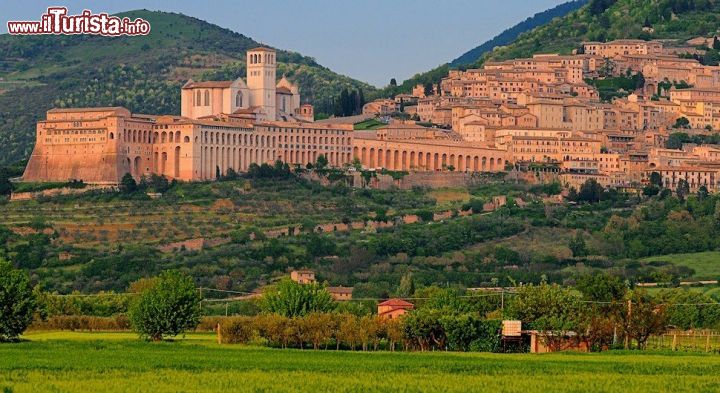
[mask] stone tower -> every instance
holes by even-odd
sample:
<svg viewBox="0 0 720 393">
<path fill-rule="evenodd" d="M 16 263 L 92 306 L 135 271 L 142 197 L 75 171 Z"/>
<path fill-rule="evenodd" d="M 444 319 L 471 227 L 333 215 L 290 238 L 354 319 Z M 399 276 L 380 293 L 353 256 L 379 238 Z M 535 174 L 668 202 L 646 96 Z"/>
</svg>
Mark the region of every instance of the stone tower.
<svg viewBox="0 0 720 393">
<path fill-rule="evenodd" d="M 250 93 L 250 106 L 256 106 L 261 107 L 266 114 L 268 120 L 276 121 L 276 53 L 273 49 L 261 47 L 247 51 L 247 83 Z"/>
</svg>

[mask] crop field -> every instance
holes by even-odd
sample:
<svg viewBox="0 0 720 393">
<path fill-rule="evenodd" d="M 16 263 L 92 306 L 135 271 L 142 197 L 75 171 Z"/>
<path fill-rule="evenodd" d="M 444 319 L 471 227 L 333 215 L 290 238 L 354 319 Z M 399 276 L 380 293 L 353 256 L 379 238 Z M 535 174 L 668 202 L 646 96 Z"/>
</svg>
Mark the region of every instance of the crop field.
<svg viewBox="0 0 720 393">
<path fill-rule="evenodd" d="M 142 342 L 129 333 L 36 333 L 26 336 L 23 343 L 0 345 L 0 388 L 5 392 L 59 391 L 64 392 L 108 391 L 113 392 L 138 391 L 328 391 L 356 392 L 363 391 L 432 391 L 455 392 L 478 391 L 516 391 L 633 392 L 640 391 L 707 392 L 720 390 L 720 356 L 700 354 L 639 353 L 611 352 L 596 354 L 502 354 L 433 352 L 411 353 L 284 350 L 215 344 L 213 335 L 192 335 L 176 341 L 157 344 Z"/>
</svg>

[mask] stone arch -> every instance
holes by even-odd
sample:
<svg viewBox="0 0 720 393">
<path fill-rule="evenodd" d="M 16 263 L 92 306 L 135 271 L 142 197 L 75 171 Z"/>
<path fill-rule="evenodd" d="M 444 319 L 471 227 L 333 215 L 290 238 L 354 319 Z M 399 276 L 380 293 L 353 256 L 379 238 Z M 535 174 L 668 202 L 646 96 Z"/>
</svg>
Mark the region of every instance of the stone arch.
<svg viewBox="0 0 720 393">
<path fill-rule="evenodd" d="M 160 172 L 163 176 L 164 175 L 166 174 L 166 166 L 168 157 L 167 156 L 167 152 L 162 152 L 161 157 L 160 168 Z"/>
<path fill-rule="evenodd" d="M 376 166 L 376 161 L 375 150 L 374 148 L 370 148 L 369 155 L 369 163 L 362 163 L 371 168 Z"/>
<path fill-rule="evenodd" d="M 479 158 L 478 156 L 474 156 L 473 161 L 473 170 L 474 172 L 478 172 L 479 170 Z"/>
<path fill-rule="evenodd" d="M 174 155 L 174 175 L 172 175 L 176 178 L 179 178 L 180 174 L 180 156 L 181 150 L 180 146 L 176 146 L 175 148 Z"/>
<path fill-rule="evenodd" d="M 133 168 L 133 175 L 134 173 L 135 177 L 139 177 L 142 176 L 143 172 L 141 167 L 142 165 L 142 160 L 140 156 L 136 156 L 134 159 Z"/>
</svg>

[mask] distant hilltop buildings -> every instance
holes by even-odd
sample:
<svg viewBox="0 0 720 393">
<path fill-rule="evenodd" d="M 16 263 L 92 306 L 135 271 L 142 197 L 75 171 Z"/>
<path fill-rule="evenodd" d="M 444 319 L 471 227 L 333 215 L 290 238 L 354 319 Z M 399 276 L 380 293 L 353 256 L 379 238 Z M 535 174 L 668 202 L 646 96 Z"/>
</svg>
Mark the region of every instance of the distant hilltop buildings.
<svg viewBox="0 0 720 393">
<path fill-rule="evenodd" d="M 370 102 L 363 109 L 364 116 L 314 121 L 313 107 L 302 103 L 299 88 L 285 77 L 277 81 L 275 51 L 264 47 L 248 51 L 246 80 L 187 82 L 181 89 L 181 116 L 134 114 L 124 108 L 59 108 L 48 111 L 46 120 L 38 122 L 36 144 L 23 178 L 28 181 L 62 181 L 79 178 L 85 182 L 115 184 L 128 172 L 136 178 L 155 173 L 183 181 L 212 180 L 232 169 L 242 173 L 252 164 L 280 162 L 305 166 L 324 154 L 332 167 L 348 166 L 357 159 L 366 170 L 495 172 L 508 170 L 539 171 L 572 187 L 593 178 L 605 186 L 637 188 L 647 183 L 652 171 L 661 175 L 664 186 L 674 189 L 681 179 L 687 181 L 692 192 L 703 186 L 715 192 L 720 184 L 720 150 L 712 146 L 685 145 L 682 150 L 664 148 L 673 126 L 698 134 L 720 129 L 720 67 L 702 65 L 696 60 L 677 56 L 699 50 L 693 46 L 677 47 L 658 41 L 620 40 L 609 42 L 588 42 L 574 55 L 538 54 L 533 57 L 486 63 L 482 69 L 452 70 L 439 85 L 417 86 L 412 93 Z M 600 92 L 585 80 L 619 77 L 632 77 L 638 84 L 611 101 L 600 101 Z M 375 115 L 388 124 L 366 130 L 354 130 L 354 124 Z M 416 121 L 395 119 L 400 112 Z"/>
</svg>

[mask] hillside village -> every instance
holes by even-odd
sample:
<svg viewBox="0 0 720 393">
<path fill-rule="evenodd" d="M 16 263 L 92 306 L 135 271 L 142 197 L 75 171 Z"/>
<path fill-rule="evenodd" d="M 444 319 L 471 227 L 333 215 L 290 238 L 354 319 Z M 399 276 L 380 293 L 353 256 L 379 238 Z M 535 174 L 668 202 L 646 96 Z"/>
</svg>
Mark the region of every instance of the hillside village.
<svg viewBox="0 0 720 393">
<path fill-rule="evenodd" d="M 449 139 L 461 140 L 468 145 L 481 145 L 506 151 L 507 159 L 515 168 L 535 167 L 544 172 L 555 172 L 564 185 L 577 188 L 590 178 L 607 187 L 636 189 L 649 184 L 650 173 L 657 172 L 662 176 L 662 185 L 674 190 L 683 179 L 694 192 L 703 185 L 710 191 L 717 191 L 718 150 L 715 146 L 688 144 L 667 149 L 670 133 L 683 132 L 693 135 L 710 135 L 720 127 L 720 67 L 702 65 L 698 60 L 679 56 L 702 51 L 696 47 L 712 45 L 715 39 L 696 39 L 682 46 L 670 45 L 662 41 L 621 40 L 604 43 L 587 41 L 572 55 L 538 54 L 530 58 L 486 63 L 483 68 L 451 71 L 441 83 L 429 90 L 419 84 L 410 95 L 401 95 L 392 100 L 378 100 L 365 105 L 364 114 L 388 116 L 401 110 L 413 119 L 445 128 L 446 132 L 415 129 L 412 139 L 419 141 Z M 606 82 L 627 81 L 631 86 L 615 89 L 616 96 L 603 100 L 602 84 Z M 469 163 L 451 156 L 443 165 L 464 171 L 476 169 Z M 388 138 L 399 141 L 404 136 L 391 136 L 392 132 L 409 126 L 392 123 L 386 127 Z M 413 169 L 412 157 L 410 163 L 393 169 Z"/>
</svg>

